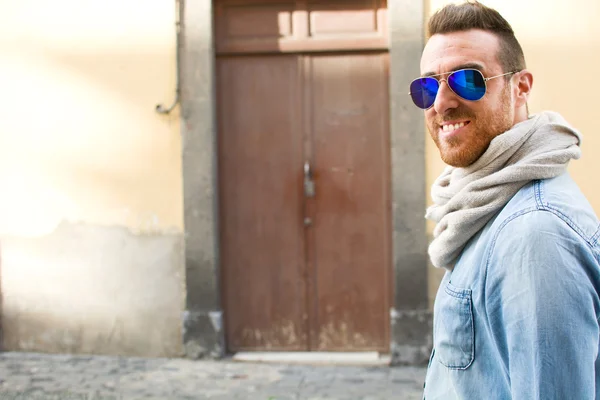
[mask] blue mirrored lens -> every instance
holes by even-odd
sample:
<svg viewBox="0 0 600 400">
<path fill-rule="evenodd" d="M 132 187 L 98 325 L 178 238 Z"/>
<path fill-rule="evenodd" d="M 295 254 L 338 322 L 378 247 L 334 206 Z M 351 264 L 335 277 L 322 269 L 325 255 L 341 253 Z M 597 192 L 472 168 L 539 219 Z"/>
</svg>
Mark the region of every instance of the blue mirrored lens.
<svg viewBox="0 0 600 400">
<path fill-rule="evenodd" d="M 483 75 L 478 70 L 460 70 L 451 74 L 448 78 L 447 82 L 451 89 L 458 95 L 466 100 L 475 101 L 480 99 L 485 95 L 486 89 L 485 81 Z"/>
<path fill-rule="evenodd" d="M 416 106 L 423 109 L 427 109 L 431 107 L 434 103 L 437 92 L 438 92 L 439 84 L 437 80 L 433 78 L 425 77 L 427 78 L 420 78 L 413 81 L 410 86 L 410 92 L 412 99 Z"/>
</svg>

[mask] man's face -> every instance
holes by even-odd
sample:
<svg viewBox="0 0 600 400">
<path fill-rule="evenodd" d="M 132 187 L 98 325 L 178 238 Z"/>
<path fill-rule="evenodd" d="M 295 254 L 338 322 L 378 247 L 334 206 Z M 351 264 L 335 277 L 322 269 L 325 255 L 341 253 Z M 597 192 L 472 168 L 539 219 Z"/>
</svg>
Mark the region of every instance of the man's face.
<svg viewBox="0 0 600 400">
<path fill-rule="evenodd" d="M 492 139 L 513 126 L 515 113 L 510 84 L 503 76 L 487 81 L 487 93 L 478 101 L 465 100 L 455 94 L 445 82 L 441 82 L 439 90 L 433 106 L 425 112 L 428 129 L 440 152 L 442 160 L 447 164 L 456 167 L 467 167 L 476 161 L 487 149 Z M 490 32 L 479 30 L 468 31 L 433 35 L 429 40 L 424 50 L 421 61 L 421 74 L 444 74 L 467 66 L 471 68 L 477 66 L 485 78 L 511 71 L 503 71 L 497 57 L 499 46 L 499 39 Z M 446 79 L 446 75 L 437 78 Z M 455 129 L 458 123 L 459 128 Z"/>
</svg>

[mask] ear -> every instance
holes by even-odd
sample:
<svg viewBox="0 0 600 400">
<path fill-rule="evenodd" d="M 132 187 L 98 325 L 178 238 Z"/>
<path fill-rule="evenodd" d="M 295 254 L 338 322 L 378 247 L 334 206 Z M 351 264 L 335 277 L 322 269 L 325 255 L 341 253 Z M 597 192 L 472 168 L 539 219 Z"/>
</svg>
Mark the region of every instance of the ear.
<svg viewBox="0 0 600 400">
<path fill-rule="evenodd" d="M 533 77 L 531 73 L 527 70 L 523 70 L 515 74 L 515 78 L 516 80 L 514 88 L 515 98 L 515 106 L 518 108 L 526 105 L 529 96 L 532 89 L 533 81 Z"/>
</svg>

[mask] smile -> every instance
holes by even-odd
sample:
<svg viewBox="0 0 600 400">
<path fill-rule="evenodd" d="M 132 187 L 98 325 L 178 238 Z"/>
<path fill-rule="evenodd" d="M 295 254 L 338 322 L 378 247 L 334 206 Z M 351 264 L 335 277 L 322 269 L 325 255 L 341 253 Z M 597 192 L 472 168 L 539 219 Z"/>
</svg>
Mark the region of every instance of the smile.
<svg viewBox="0 0 600 400">
<path fill-rule="evenodd" d="M 442 132 L 446 134 L 451 133 L 458 130 L 462 128 L 470 123 L 470 121 L 451 121 L 453 122 L 443 123 L 440 127 L 440 132 Z"/>
</svg>

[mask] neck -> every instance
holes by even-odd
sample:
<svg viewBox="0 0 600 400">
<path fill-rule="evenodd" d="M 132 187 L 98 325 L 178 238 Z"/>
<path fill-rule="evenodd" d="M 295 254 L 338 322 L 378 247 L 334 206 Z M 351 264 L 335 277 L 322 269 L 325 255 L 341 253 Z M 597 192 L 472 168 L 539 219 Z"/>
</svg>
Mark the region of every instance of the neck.
<svg viewBox="0 0 600 400">
<path fill-rule="evenodd" d="M 526 105 L 516 109 L 513 122 L 513 126 L 521 122 L 525 121 L 529 118 L 529 114 L 527 105 Z"/>
</svg>

